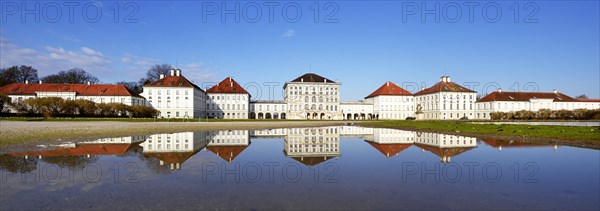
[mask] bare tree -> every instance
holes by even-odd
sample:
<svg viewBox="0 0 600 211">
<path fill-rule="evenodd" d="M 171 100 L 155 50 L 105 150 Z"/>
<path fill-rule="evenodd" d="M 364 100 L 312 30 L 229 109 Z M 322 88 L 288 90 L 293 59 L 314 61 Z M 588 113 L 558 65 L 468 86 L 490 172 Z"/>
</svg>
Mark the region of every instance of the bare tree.
<svg viewBox="0 0 600 211">
<path fill-rule="evenodd" d="M 160 74 L 168 75 L 169 71 L 174 68 L 169 64 L 155 64 L 157 65 L 153 65 L 146 73 L 146 76 L 140 79 L 140 83 L 142 84 L 146 84 L 160 79 Z"/>
<path fill-rule="evenodd" d="M 34 82 L 38 80 L 38 70 L 30 66 L 22 65 L 18 66 L 13 66 L 8 68 L 2 69 L 0 69 L 0 86 L 2 86 L 13 83 L 22 83 L 26 81 L 29 81 Z"/>
<path fill-rule="evenodd" d="M 584 94 L 577 96 L 574 98 L 579 99 L 588 99 L 588 96 Z"/>
<path fill-rule="evenodd" d="M 80 68 L 73 68 L 66 71 L 61 71 L 58 73 L 53 75 L 49 75 L 43 78 L 42 79 L 43 82 L 48 83 L 63 83 L 82 84 L 90 82 L 90 83 L 94 84 L 99 82 L 99 79 L 91 74 Z"/>
<path fill-rule="evenodd" d="M 124 85 L 124 86 L 138 94 L 140 94 L 142 91 L 142 84 L 139 82 L 130 82 L 122 81 L 120 82 L 115 83 L 117 84 Z"/>
</svg>

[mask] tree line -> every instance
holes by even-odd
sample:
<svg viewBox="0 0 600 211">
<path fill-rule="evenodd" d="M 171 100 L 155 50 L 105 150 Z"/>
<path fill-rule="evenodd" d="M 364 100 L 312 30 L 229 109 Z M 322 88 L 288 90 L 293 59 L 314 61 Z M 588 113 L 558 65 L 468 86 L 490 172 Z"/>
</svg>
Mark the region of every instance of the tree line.
<svg viewBox="0 0 600 211">
<path fill-rule="evenodd" d="M 68 100 L 58 97 L 53 97 L 31 98 L 18 102 L 10 102 L 4 94 L 0 98 L 3 103 L 0 106 L 0 112 L 6 111 L 9 106 L 16 110 L 19 116 L 33 116 L 56 117 L 130 117 L 141 118 L 154 117 L 159 113 L 156 109 L 149 107 L 139 105 L 133 106 L 126 105 L 122 103 L 96 103 L 93 101 L 84 99 Z"/>
<path fill-rule="evenodd" d="M 3 86 L 14 83 L 23 83 L 27 81 L 30 83 L 38 83 L 40 80 L 44 83 L 58 83 L 81 84 L 89 83 L 94 84 L 100 83 L 100 80 L 95 76 L 80 68 L 73 68 L 39 78 L 38 74 L 38 70 L 31 66 L 23 65 L 17 65 L 6 68 L 0 68 L 0 87 Z M 167 75 L 173 67 L 168 64 L 157 64 L 150 67 L 146 72 L 145 76 L 136 81 L 123 81 L 115 83 L 120 84 L 125 86 L 138 94 L 142 92 L 143 85 L 159 79 L 161 74 Z"/>
<path fill-rule="evenodd" d="M 590 110 L 586 109 L 566 110 L 559 110 L 541 109 L 537 112 L 524 110 L 512 112 L 494 112 L 490 113 L 491 120 L 600 120 L 600 109 Z"/>
</svg>

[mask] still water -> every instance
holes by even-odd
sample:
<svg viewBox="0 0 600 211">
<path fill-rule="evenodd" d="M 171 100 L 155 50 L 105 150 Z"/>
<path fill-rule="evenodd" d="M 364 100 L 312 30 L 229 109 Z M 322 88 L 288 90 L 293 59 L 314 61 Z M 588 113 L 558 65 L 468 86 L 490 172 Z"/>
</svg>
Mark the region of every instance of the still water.
<svg viewBox="0 0 600 211">
<path fill-rule="evenodd" d="M 0 210 L 24 209 L 363 209 L 600 209 L 600 151 L 595 150 L 554 145 L 479 139 L 459 136 L 385 129 L 342 126 L 337 127 L 248 130 L 207 131 L 110 138 L 88 141 L 33 146 L 23 150 L 4 150 L 0 156 Z"/>
</svg>

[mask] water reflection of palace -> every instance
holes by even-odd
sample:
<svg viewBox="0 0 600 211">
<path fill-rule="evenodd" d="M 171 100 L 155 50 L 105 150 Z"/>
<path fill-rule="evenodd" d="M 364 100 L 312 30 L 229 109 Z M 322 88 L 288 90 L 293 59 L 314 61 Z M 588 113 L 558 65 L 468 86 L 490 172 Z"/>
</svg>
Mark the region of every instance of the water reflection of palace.
<svg viewBox="0 0 600 211">
<path fill-rule="evenodd" d="M 205 132 L 182 132 L 180 133 L 171 133 L 150 135 L 146 139 L 146 141 L 140 144 L 142 146 L 144 155 L 150 156 L 158 159 L 161 166 L 166 164 L 169 165 L 171 170 L 176 170 L 180 169 L 180 165 L 199 151 L 207 145 L 205 138 Z"/>
<path fill-rule="evenodd" d="M 340 135 L 338 127 L 326 127 L 324 128 L 313 128 L 301 129 L 299 128 L 289 129 L 287 135 L 284 139 L 284 153 L 285 155 L 306 165 L 316 165 L 332 158 L 340 156 Z"/>
<path fill-rule="evenodd" d="M 206 149 L 212 152 L 226 161 L 231 162 L 243 151 L 250 145 L 250 132 L 247 130 L 224 130 L 222 131 L 212 131 L 206 132 L 206 137 L 208 144 Z"/>
<path fill-rule="evenodd" d="M 475 148 L 477 145 L 477 139 L 473 137 L 460 136 L 444 134 L 423 132 L 415 132 L 415 145 L 419 147 L 424 151 L 428 151 L 440 157 L 441 162 L 451 162 L 451 158 L 471 149 Z"/>
<path fill-rule="evenodd" d="M 452 157 L 456 156 L 477 146 L 477 139 L 472 137 L 423 132 L 419 132 L 380 128 L 375 128 L 373 131 L 373 136 L 365 140 L 372 146 L 387 157 L 397 156 L 399 153 L 414 145 L 422 149 L 422 151 L 428 151 L 440 157 L 440 162 L 450 162 Z"/>
<path fill-rule="evenodd" d="M 104 138 L 91 141 L 86 141 L 75 143 L 67 143 L 52 145 L 41 145 L 39 150 L 34 150 L 23 152 L 19 152 L 9 153 L 9 155 L 19 157 L 21 156 L 27 159 L 31 156 L 41 159 L 45 157 L 72 156 L 81 156 L 90 157 L 96 155 L 123 155 L 130 149 L 135 146 L 144 141 L 145 136 L 130 136 L 128 137 Z"/>
<path fill-rule="evenodd" d="M 399 155 L 400 152 L 412 146 L 414 142 L 415 134 L 413 131 L 407 131 L 391 129 L 381 128 L 374 128 L 373 132 L 371 137 L 367 138 L 366 142 L 376 149 L 384 155 L 389 158 L 390 157 Z"/>
<path fill-rule="evenodd" d="M 180 169 L 182 164 L 204 148 L 227 162 L 233 162 L 251 143 L 251 138 L 284 138 L 284 144 L 283 155 L 309 166 L 316 165 L 340 156 L 340 137 L 356 137 L 364 139 L 370 146 L 388 158 L 398 155 L 403 151 L 413 146 L 420 148 L 423 152 L 427 151 L 439 157 L 441 162 L 451 162 L 452 158 L 477 147 L 477 138 L 434 133 L 418 132 L 380 128 L 368 128 L 349 126 L 336 126 L 334 127 L 306 128 L 291 128 L 256 130 L 231 130 L 175 133 L 158 134 L 146 136 L 135 136 L 99 139 L 74 143 L 65 143 L 49 145 L 41 145 L 31 150 L 23 152 L 14 152 L 0 155 L 0 167 L 13 172 L 26 172 L 36 168 L 38 160 L 71 168 L 81 167 L 97 160 L 97 156 L 106 155 L 129 156 L 138 154 L 141 159 L 146 161 L 149 166 L 157 171 L 166 172 Z M 558 146 L 549 144 L 481 139 L 484 143 L 499 150 L 512 147 L 535 147 Z"/>
</svg>

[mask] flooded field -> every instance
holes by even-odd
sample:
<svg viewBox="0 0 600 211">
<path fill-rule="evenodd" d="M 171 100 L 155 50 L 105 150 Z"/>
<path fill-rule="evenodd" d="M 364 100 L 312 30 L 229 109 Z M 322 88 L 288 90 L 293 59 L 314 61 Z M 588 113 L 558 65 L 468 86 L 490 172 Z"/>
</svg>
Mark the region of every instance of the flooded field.
<svg viewBox="0 0 600 211">
<path fill-rule="evenodd" d="M 0 206 L 1 210 L 28 209 L 344 209 L 597 209 L 600 205 L 600 151 L 556 145 L 484 139 L 443 134 L 348 126 L 259 130 L 233 130 L 190 132 L 108 138 L 79 142 L 66 142 L 4 149 L 0 156 L 1 183 Z"/>
</svg>

